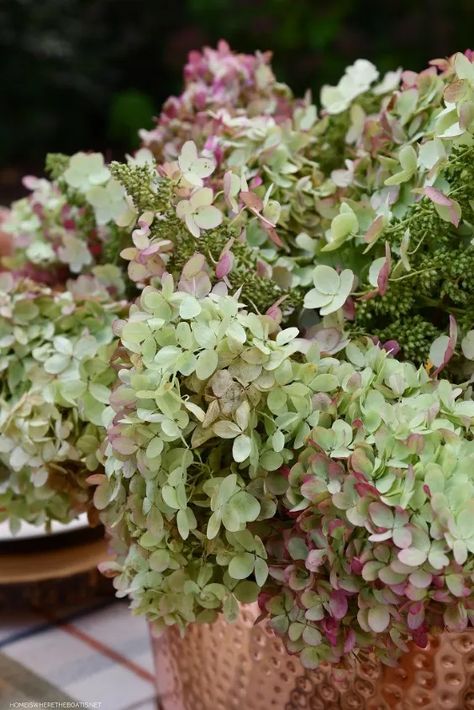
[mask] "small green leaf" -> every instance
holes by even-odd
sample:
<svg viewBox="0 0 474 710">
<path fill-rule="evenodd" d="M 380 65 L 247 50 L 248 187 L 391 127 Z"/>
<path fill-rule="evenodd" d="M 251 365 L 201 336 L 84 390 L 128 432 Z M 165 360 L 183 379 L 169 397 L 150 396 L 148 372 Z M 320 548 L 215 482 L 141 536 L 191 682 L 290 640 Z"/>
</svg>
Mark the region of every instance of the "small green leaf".
<svg viewBox="0 0 474 710">
<path fill-rule="evenodd" d="M 176 519 L 177 521 L 177 525 L 180 536 L 185 540 L 189 537 L 189 523 L 186 509 L 179 509 L 177 515 Z"/>
<path fill-rule="evenodd" d="M 229 504 L 238 515 L 242 522 L 251 522 L 255 520 L 260 513 L 260 502 L 246 491 L 240 491 L 233 496 L 229 502 Z"/>
<path fill-rule="evenodd" d="M 221 523 L 221 516 L 217 513 L 212 513 L 209 519 L 207 527 L 206 535 L 209 540 L 214 539 L 217 535 L 219 531 Z"/>
<path fill-rule="evenodd" d="M 244 552 L 232 558 L 228 568 L 229 575 L 234 579 L 242 580 L 248 577 L 254 571 L 255 556 L 250 553 Z"/>
<path fill-rule="evenodd" d="M 370 608 L 368 612 L 368 623 L 370 627 L 374 632 L 378 633 L 382 633 L 386 629 L 390 622 L 390 616 L 389 612 L 386 607 L 382 606 L 375 606 L 377 607 Z"/>
<path fill-rule="evenodd" d="M 268 566 L 265 560 L 257 556 L 255 560 L 255 565 L 254 569 L 256 582 L 261 588 L 265 583 L 268 576 Z"/>
<path fill-rule="evenodd" d="M 218 365 L 218 355 L 216 351 L 212 350 L 203 350 L 197 358 L 196 369 L 196 376 L 201 380 L 205 380 L 209 379 L 216 369 Z"/>
<path fill-rule="evenodd" d="M 307 646 L 301 651 L 300 657 L 303 667 L 310 670 L 316 669 L 320 663 L 320 659 L 317 647 L 313 646 Z"/>
<path fill-rule="evenodd" d="M 240 463 L 246 460 L 250 454 L 251 450 L 251 440 L 249 436 L 241 434 L 234 440 L 232 451 L 233 457 L 236 462 Z"/>
<path fill-rule="evenodd" d="M 181 318 L 185 319 L 191 319 L 199 315 L 201 311 L 201 306 L 196 298 L 188 294 L 182 301 L 179 309 Z"/>
<path fill-rule="evenodd" d="M 237 600 L 233 594 L 228 594 L 225 599 L 223 605 L 223 611 L 225 619 L 230 623 L 234 622 L 238 619 L 240 612 L 239 606 Z"/>
<path fill-rule="evenodd" d="M 168 551 L 164 549 L 159 549 L 151 554 L 149 560 L 150 568 L 157 572 L 163 572 L 168 568 L 170 560 L 170 556 Z"/>
<path fill-rule="evenodd" d="M 234 594 L 240 603 L 250 603 L 255 602 L 257 598 L 260 590 L 258 586 L 254 581 L 245 580 L 238 583 L 234 590 Z"/>
<path fill-rule="evenodd" d="M 178 510 L 180 506 L 178 502 L 176 489 L 168 485 L 164 485 L 162 489 L 162 496 L 165 503 L 170 507 Z"/>
</svg>

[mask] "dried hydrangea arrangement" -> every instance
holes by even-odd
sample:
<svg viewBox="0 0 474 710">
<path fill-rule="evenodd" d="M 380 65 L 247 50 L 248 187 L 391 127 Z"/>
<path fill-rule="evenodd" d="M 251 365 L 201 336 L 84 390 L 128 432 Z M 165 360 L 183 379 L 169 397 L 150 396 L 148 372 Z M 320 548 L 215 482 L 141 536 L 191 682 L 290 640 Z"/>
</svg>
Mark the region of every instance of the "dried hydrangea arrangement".
<svg viewBox="0 0 474 710">
<path fill-rule="evenodd" d="M 91 497 L 86 478 L 98 468 L 97 451 L 103 438 L 102 415 L 115 379 L 115 373 L 110 364 L 114 349 L 112 323 L 124 308 L 124 303 L 113 302 L 103 284 L 94 276 L 84 276 L 72 283 L 68 291 L 56 291 L 26 279 L 16 279 L 7 272 L 1 274 L 0 331 L 0 451 L 1 472 L 0 493 L 0 520 L 8 519 L 13 530 L 18 530 L 21 520 L 43 525 L 53 518 L 65 522 L 86 509 Z"/>
<path fill-rule="evenodd" d="M 271 54 L 242 55 L 231 52 L 226 43 L 221 43 L 217 49 L 206 48 L 201 52 L 192 52 L 184 71 L 184 88 L 182 94 L 167 101 L 157 121 L 157 127 L 151 131 L 141 131 L 143 145 L 153 151 L 159 161 L 176 160 L 185 143 L 190 140 L 216 163 L 215 177 L 221 179 L 229 169 L 238 178 L 243 177 L 259 189 L 261 198 L 271 186 L 272 197 L 280 203 L 279 235 L 294 249 L 304 251 L 308 238 L 305 229 L 314 237 L 322 235 L 329 226 L 328 218 L 337 189 L 328 172 L 326 153 L 334 162 L 335 156 L 334 141 L 340 138 L 340 127 L 317 120 L 317 112 L 309 91 L 303 99 L 295 99 L 290 88 L 276 80 L 270 65 Z M 376 102 L 397 83 L 385 80 L 375 86 Z M 265 243 L 265 233 L 253 226 L 251 239 L 259 245 Z M 359 78 L 359 92 L 368 91 L 374 76 L 367 81 Z M 292 270 L 297 266 L 290 261 Z M 301 245 L 295 241 L 300 236 Z"/>
<path fill-rule="evenodd" d="M 50 515 L 65 518 L 87 502 L 82 482 L 97 484 L 93 501 L 112 537 L 118 557 L 104 566 L 121 596 L 129 595 L 136 613 L 145 613 L 157 629 L 213 619 L 222 609 L 230 621 L 238 614 L 238 603 L 256 599 L 293 651 L 311 668 L 322 660 L 339 661 L 344 653 L 374 647 L 382 660 L 390 661 L 411 637 L 421 645 L 437 625 L 460 629 L 473 621 L 472 440 L 474 415 L 468 380 L 473 355 L 469 266 L 472 234 L 472 56 L 458 55 L 421 74 L 392 72 L 381 79 L 370 62 L 358 60 L 335 87 L 323 87 L 319 116 L 309 96 L 297 101 L 272 75 L 268 55 L 235 55 L 225 45 L 190 56 L 183 95 L 169 100 L 154 132 L 141 136 L 149 144 L 126 162 L 107 165 L 99 153 L 49 157 L 50 181 L 28 181 L 34 193 L 1 216 L 2 230 L 14 236 L 15 249 L 2 260 L 13 273 L 2 306 L 2 471 L 1 514 L 41 521 Z M 439 378 L 442 368 L 465 382 L 459 387 Z M 439 301 L 426 303 L 426 291 L 441 283 Z M 420 370 L 393 357 L 399 351 L 406 358 L 425 364 Z M 73 480 L 75 488 L 64 497 L 60 483 Z M 52 475 L 74 466 L 75 477 Z M 115 300 L 127 293 L 129 310 Z"/>
</svg>

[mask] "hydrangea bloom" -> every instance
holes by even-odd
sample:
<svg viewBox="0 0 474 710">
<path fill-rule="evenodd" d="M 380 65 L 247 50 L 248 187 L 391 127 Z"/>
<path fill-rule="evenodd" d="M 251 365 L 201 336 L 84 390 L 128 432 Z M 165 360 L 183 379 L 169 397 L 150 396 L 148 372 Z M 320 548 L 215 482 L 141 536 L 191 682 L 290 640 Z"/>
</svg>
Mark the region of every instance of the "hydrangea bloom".
<svg viewBox="0 0 474 710">
<path fill-rule="evenodd" d="M 381 660 L 392 663 L 411 638 L 422 647 L 427 644 L 427 633 L 435 627 L 461 630 L 474 621 L 474 526 L 473 522 L 474 402 L 461 398 L 461 390 L 445 380 L 436 382 L 409 363 L 400 363 L 374 347 L 365 350 L 351 343 L 346 350 L 348 361 L 332 367 L 329 395 L 318 397 L 319 419 L 297 461 L 288 472 L 288 487 L 283 499 L 288 516 L 273 527 L 275 533 L 266 543 L 272 581 L 266 587 L 260 601 L 263 609 L 271 616 L 273 628 L 285 637 L 289 652 L 299 652 L 305 666 L 312 668 L 324 660 L 339 662 L 348 651 L 374 647 Z"/>
<path fill-rule="evenodd" d="M 156 128 L 150 131 L 141 130 L 140 134 L 145 146 L 150 147 L 160 159 L 175 160 L 184 142 L 188 140 L 195 140 L 201 148 L 208 138 L 211 143 L 219 128 L 219 118 L 212 114 L 221 108 L 233 113 L 240 111 L 254 115 L 269 113 L 284 117 L 288 115 L 291 93 L 288 87 L 277 83 L 270 66 L 271 56 L 269 52 L 252 55 L 233 53 L 225 41 L 221 41 L 216 49 L 206 47 L 201 52 L 195 51 L 191 52 L 184 70 L 185 86 L 182 95 L 168 99 L 158 120 Z"/>
<path fill-rule="evenodd" d="M 49 169 L 55 175 L 52 180 L 40 179 L 29 176 L 24 179 L 24 184 L 31 192 L 28 196 L 13 203 L 2 219 L 2 230 L 12 239 L 13 247 L 1 260 L 4 266 L 22 276 L 50 285 L 63 282 L 71 275 L 91 272 L 97 264 L 108 260 L 115 243 L 123 237 L 122 229 L 133 224 L 136 216 L 125 197 L 125 190 L 118 182 L 112 179 L 101 155 L 79 153 L 69 159 L 65 156 L 50 156 L 48 160 Z M 71 178 L 70 169 L 72 175 L 81 174 L 81 180 Z M 75 158 L 80 158 L 78 167 Z"/>
<path fill-rule="evenodd" d="M 72 285 L 69 291 L 57 292 L 24 279 L 16 280 L 8 273 L 1 275 L 0 330 L 0 450 L 1 474 L 0 493 L 0 519 L 8 518 L 13 529 L 17 528 L 21 520 L 42 524 L 49 519 L 68 520 L 83 509 L 90 499 L 86 483 L 87 476 L 98 468 L 97 453 L 101 440 L 102 414 L 115 378 L 110 362 L 115 347 L 111 324 L 124 305 L 111 302 L 106 288 L 92 277 L 87 277 L 87 293 L 81 293 L 77 285 Z"/>
<path fill-rule="evenodd" d="M 93 498 L 107 526 L 117 532 L 119 556 L 107 569 L 117 575 L 115 584 L 120 594 L 130 593 L 135 609 L 149 611 L 158 628 L 172 622 L 183 625 L 196 619 L 209 620 L 222 607 L 230 619 L 237 611 L 236 600 L 252 600 L 267 577 L 266 555 L 259 533 L 259 521 L 271 519 L 276 513 L 276 495 L 287 486 L 280 469 L 294 458 L 294 450 L 301 447 L 319 416 L 313 405 L 313 395 L 331 385 L 322 362 L 318 368 L 316 351 L 299 338 L 297 328 L 280 329 L 274 319 L 245 311 L 234 297 L 211 294 L 199 300 L 185 291 L 174 291 L 171 277 L 165 277 L 162 290 L 147 287 L 128 318 L 119 328 L 124 357 L 119 375 L 120 382 L 111 399 L 114 415 L 109 426 L 105 457 L 106 477 Z"/>
<path fill-rule="evenodd" d="M 105 165 L 103 156 L 99 153 L 89 153 L 79 152 L 71 157 L 69 164 L 63 175 L 64 179 L 69 186 L 84 193 L 97 186 L 106 183 L 110 177 L 110 173 L 108 169 Z"/>
</svg>

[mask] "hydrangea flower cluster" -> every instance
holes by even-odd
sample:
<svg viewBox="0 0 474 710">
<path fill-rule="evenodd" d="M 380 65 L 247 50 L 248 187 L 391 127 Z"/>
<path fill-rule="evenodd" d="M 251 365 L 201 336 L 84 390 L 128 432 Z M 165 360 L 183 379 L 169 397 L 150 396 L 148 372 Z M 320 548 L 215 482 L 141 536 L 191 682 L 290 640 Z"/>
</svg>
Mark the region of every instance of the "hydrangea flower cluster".
<svg viewBox="0 0 474 710">
<path fill-rule="evenodd" d="M 209 620 L 223 607 L 230 619 L 237 613 L 236 600 L 252 601 L 267 577 L 266 553 L 261 538 L 248 527 L 251 522 L 271 519 L 276 513 L 275 496 L 286 483 L 280 472 L 304 442 L 316 420 L 311 397 L 326 385 L 325 376 L 303 351 L 310 344 L 297 338 L 297 328 L 280 329 L 274 318 L 247 312 L 235 297 L 211 293 L 200 300 L 185 291 L 175 290 L 171 276 L 165 277 L 161 290 L 145 287 L 138 306 L 131 308 L 130 317 L 118 325 L 123 353 L 118 386 L 110 398 L 114 413 L 107 430 L 107 443 L 104 451 L 106 476 L 94 495 L 94 502 L 107 526 L 119 532 L 123 554 L 107 568 L 120 573 L 114 580 L 120 594 L 130 593 L 135 609 L 148 612 L 158 627 L 174 622 L 182 626 L 196 619 Z"/>
<path fill-rule="evenodd" d="M 461 631 L 474 620 L 474 487 L 472 474 L 474 461 L 474 403 L 446 380 L 435 381 L 409 363 L 400 363 L 378 348 L 363 349 L 352 342 L 345 350 L 347 360 L 332 368 L 333 385 L 327 395 L 319 397 L 319 419 L 297 461 L 287 473 L 288 487 L 283 500 L 287 512 L 275 527 L 266 545 L 271 579 L 260 598 L 262 608 L 270 615 L 273 628 L 285 637 L 289 652 L 300 652 L 303 664 L 312 669 L 323 660 L 337 662 L 354 649 L 374 648 L 384 662 L 389 662 L 406 649 L 410 639 L 425 647 L 429 631 L 438 627 Z"/>
<path fill-rule="evenodd" d="M 0 495 L 0 520 L 8 519 L 13 530 L 17 530 L 22 519 L 39 525 L 55 518 L 65 522 L 85 509 L 90 498 L 86 481 L 87 476 L 98 469 L 97 452 L 102 440 L 102 415 L 115 379 L 115 371 L 109 366 L 114 350 L 112 323 L 125 305 L 111 302 L 105 287 L 94 277 L 83 276 L 67 291 L 59 292 L 25 279 L 15 279 L 10 273 L 2 273 L 1 281 L 0 322 L 0 463 L 1 472 Z"/>
<path fill-rule="evenodd" d="M 271 53 L 241 54 L 234 53 L 226 42 L 221 40 L 216 49 L 207 47 L 200 51 L 190 52 L 184 71 L 184 89 L 181 95 L 170 97 L 165 103 L 154 129 L 139 131 L 144 145 L 152 150 L 159 160 L 176 160 L 183 144 L 189 140 L 195 140 L 201 148 L 205 147 L 212 151 L 215 137 L 220 131 L 220 111 L 224 110 L 233 115 L 237 113 L 254 115 L 269 114 L 284 118 L 291 112 L 292 93 L 286 85 L 277 83 L 270 65 Z"/>
<path fill-rule="evenodd" d="M 25 177 L 23 183 L 31 192 L 28 196 L 13 203 L 2 219 L 2 230 L 12 240 L 13 252 L 3 255 L 2 264 L 15 274 L 49 285 L 63 284 L 68 277 L 89 273 L 99 264 L 111 262 L 111 246 L 122 238 L 122 228 L 134 223 L 135 214 L 125 197 L 125 190 L 113 179 L 101 153 L 79 153 L 71 157 L 54 155 L 48 156 L 47 167 L 54 179 Z M 116 280 L 114 287 L 118 293 L 123 292 L 124 286 Z"/>
</svg>

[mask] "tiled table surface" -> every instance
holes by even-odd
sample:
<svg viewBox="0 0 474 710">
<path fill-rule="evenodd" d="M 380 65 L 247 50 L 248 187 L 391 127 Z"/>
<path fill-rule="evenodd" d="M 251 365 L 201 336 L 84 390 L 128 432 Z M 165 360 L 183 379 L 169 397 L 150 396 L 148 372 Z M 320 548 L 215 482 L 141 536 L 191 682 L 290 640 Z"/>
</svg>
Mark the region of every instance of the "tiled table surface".
<svg viewBox="0 0 474 710">
<path fill-rule="evenodd" d="M 0 706 L 2 710 L 15 707 L 35 707 L 29 701 L 43 702 L 48 701 L 63 702 L 66 708 L 68 701 L 83 701 L 95 704 L 90 706 L 102 710 L 153 710 L 157 708 L 154 687 L 154 671 L 148 630 L 145 619 L 131 616 L 126 603 L 113 600 L 99 601 L 86 608 L 62 610 L 53 618 L 46 612 L 9 612 L 0 609 Z"/>
</svg>

